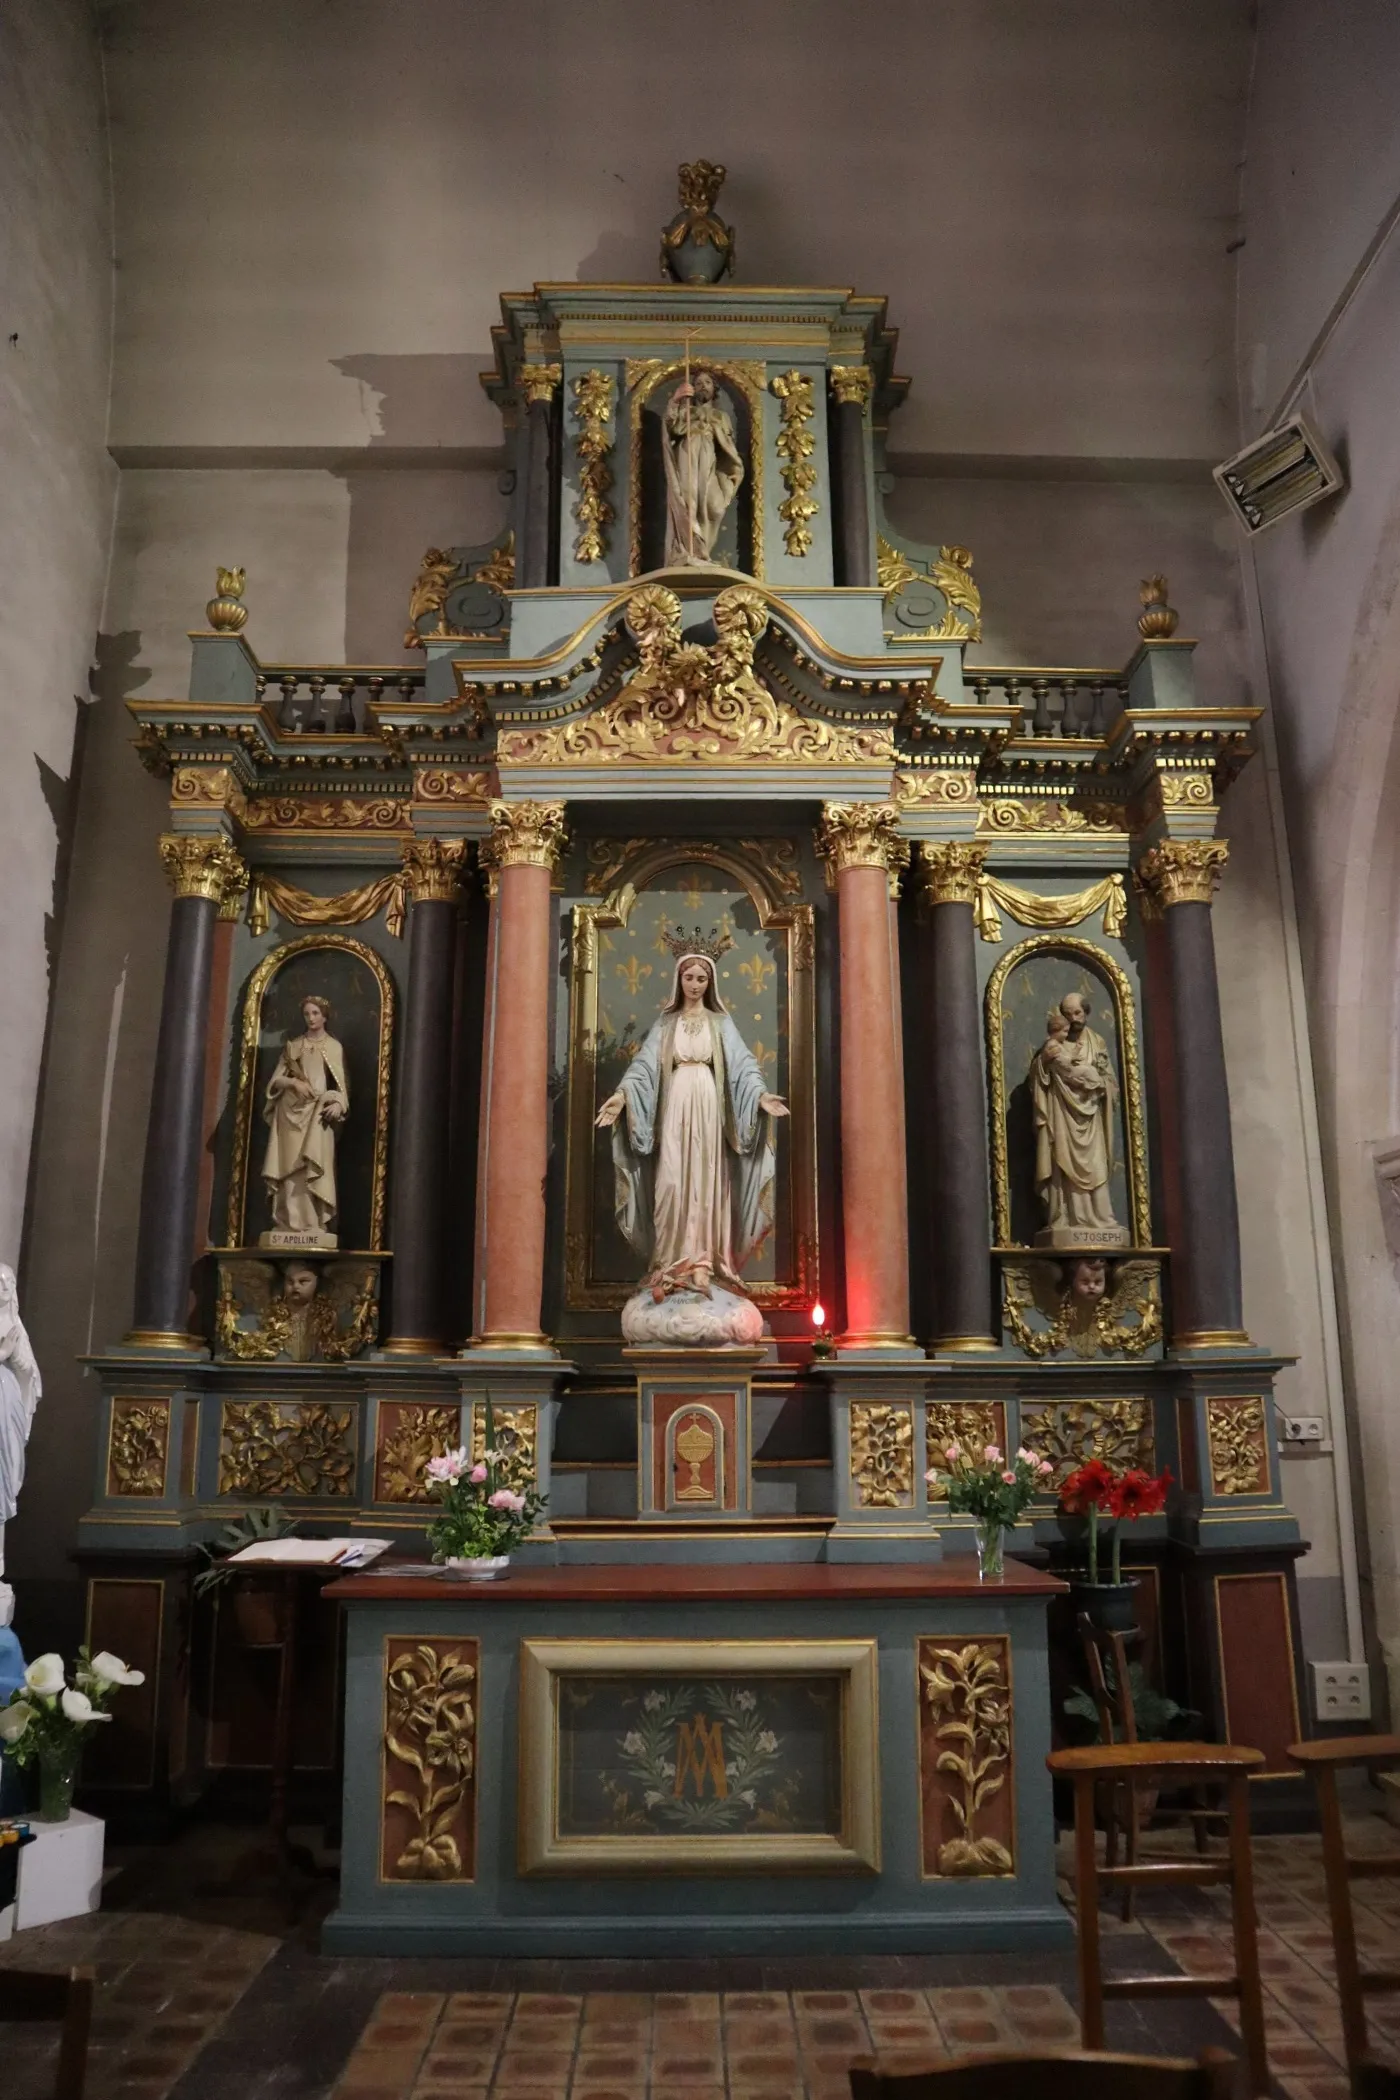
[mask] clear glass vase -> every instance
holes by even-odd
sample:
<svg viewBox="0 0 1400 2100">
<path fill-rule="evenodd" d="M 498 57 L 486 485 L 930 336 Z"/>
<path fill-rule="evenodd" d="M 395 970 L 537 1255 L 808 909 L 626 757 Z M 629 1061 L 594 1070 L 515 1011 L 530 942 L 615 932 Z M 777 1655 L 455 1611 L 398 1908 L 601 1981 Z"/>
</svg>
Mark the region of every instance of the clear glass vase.
<svg viewBox="0 0 1400 2100">
<path fill-rule="evenodd" d="M 69 1820 L 72 1808 L 72 1799 L 80 1754 L 80 1748 L 75 1744 L 71 1749 L 41 1750 L 38 1758 L 40 1778 L 38 1819 L 51 1824 Z"/>
<path fill-rule="evenodd" d="M 978 1521 L 976 1529 L 976 1544 L 979 1579 L 985 1581 L 1000 1579 L 1004 1572 L 1004 1529 L 1000 1522 Z"/>
</svg>

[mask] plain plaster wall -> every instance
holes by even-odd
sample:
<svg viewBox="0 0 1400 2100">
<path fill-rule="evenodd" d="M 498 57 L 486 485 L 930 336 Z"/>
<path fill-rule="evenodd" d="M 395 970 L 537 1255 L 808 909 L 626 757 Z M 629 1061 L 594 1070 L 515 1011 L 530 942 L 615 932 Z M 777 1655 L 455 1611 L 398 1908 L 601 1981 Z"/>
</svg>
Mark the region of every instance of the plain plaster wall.
<svg viewBox="0 0 1400 2100">
<path fill-rule="evenodd" d="M 1253 546 L 1260 667 L 1271 694 L 1292 855 L 1333 1238 L 1356 1491 L 1369 1536 L 1369 1587 L 1375 1633 L 1390 1665 L 1392 1710 L 1400 1700 L 1400 1526 L 1400 1420 L 1394 1397 L 1400 1326 L 1400 1289 L 1387 1254 L 1372 1163 L 1372 1145 L 1400 1129 L 1400 1064 L 1396 1048 L 1400 873 L 1400 421 L 1396 416 L 1396 345 L 1400 338 L 1400 234 L 1393 233 L 1342 313 L 1333 314 L 1400 191 L 1400 132 L 1395 123 L 1395 83 L 1400 77 L 1400 13 L 1385 0 L 1350 0 L 1345 8 L 1320 10 L 1303 0 L 1268 0 L 1261 13 L 1247 133 L 1238 340 L 1244 437 L 1271 421 L 1301 365 L 1307 367 L 1301 399 L 1348 468 L 1350 486 L 1341 498 L 1276 528 Z"/>
<path fill-rule="evenodd" d="M 104 447 L 111 360 L 112 223 L 101 58 L 90 10 L 83 0 L 13 0 L 0 11 L 0 549 L 0 880 L 6 906 L 0 918 L 0 1071 L 0 1260 L 18 1262 L 55 931 L 55 874 L 59 840 L 69 821 L 68 788 L 77 713 L 85 700 L 106 572 L 115 471 Z"/>
</svg>

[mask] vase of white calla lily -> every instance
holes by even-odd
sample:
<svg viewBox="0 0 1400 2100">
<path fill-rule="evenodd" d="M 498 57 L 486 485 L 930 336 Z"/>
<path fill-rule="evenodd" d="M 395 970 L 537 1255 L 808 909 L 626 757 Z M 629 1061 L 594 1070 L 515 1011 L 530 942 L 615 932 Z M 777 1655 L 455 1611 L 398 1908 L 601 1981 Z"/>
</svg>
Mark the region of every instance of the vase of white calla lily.
<svg viewBox="0 0 1400 2100">
<path fill-rule="evenodd" d="M 105 1706 L 114 1690 L 142 1685 L 145 1675 L 106 1650 L 92 1658 L 84 1646 L 69 1671 L 58 1653 L 44 1654 L 27 1666 L 24 1682 L 0 1711 L 0 1747 L 18 1766 L 38 1762 L 40 1779 L 40 1821 L 65 1822 L 71 1813 L 73 1790 L 88 1730 L 112 1719 Z"/>
</svg>

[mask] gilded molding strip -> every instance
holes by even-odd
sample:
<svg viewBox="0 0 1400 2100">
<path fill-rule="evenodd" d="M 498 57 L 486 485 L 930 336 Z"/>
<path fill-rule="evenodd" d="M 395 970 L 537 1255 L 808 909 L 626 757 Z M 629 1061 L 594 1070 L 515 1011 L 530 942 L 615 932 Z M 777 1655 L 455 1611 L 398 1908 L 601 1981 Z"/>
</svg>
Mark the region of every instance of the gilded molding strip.
<svg viewBox="0 0 1400 2100">
<path fill-rule="evenodd" d="M 853 1501 L 861 1508 L 909 1508 L 914 1499 L 913 1409 L 909 1404 L 854 1401 L 850 1402 L 850 1475 Z"/>
<path fill-rule="evenodd" d="M 1130 833 L 1130 812 L 1125 804 L 1086 804 L 1081 807 L 1060 801 L 984 795 L 978 821 L 978 832 L 1005 835 L 1055 833 L 1073 834 L 1113 832 Z"/>
<path fill-rule="evenodd" d="M 794 368 L 771 379 L 771 389 L 781 402 L 780 429 L 774 447 L 782 463 L 780 474 L 788 494 L 778 507 L 778 514 L 785 521 L 784 548 L 790 556 L 801 558 L 809 554 L 813 543 L 808 521 L 818 514 L 819 506 L 810 496 L 818 475 L 810 462 L 815 440 L 809 426 L 814 416 L 813 385 L 811 377 Z"/>
<path fill-rule="evenodd" d="M 161 1497 L 164 1493 L 170 1425 L 170 1401 L 165 1398 L 137 1399 L 116 1398 L 111 1406 L 105 1492 L 114 1498 Z"/>
<path fill-rule="evenodd" d="M 479 1644 L 475 1639 L 440 1639 L 391 1636 L 386 1640 L 380 1856 L 380 1881 L 468 1882 L 475 1878 L 476 1752 Z"/>
<path fill-rule="evenodd" d="M 1121 940 L 1126 926 L 1126 890 L 1122 874 L 1114 873 L 1078 891 L 1051 896 L 1030 892 L 984 872 L 978 877 L 975 913 L 978 932 L 984 942 L 1000 943 L 1003 932 L 999 909 L 1023 924 L 1041 928 L 1073 926 L 1097 911 L 1101 911 L 1104 936 Z"/>
<path fill-rule="evenodd" d="M 1115 1467 L 1131 1466 L 1153 1471 L 1155 1466 L 1155 1441 L 1151 1404 L 1147 1396 L 1138 1395 L 1120 1398 L 1055 1401 L 1022 1413 L 1021 1434 L 1027 1448 L 1056 1467 L 1053 1487 L 1090 1458 Z"/>
<path fill-rule="evenodd" d="M 1268 1494 L 1270 1486 L 1266 1407 L 1262 1397 L 1210 1396 L 1205 1402 L 1212 1493 L 1223 1497 Z"/>
<path fill-rule="evenodd" d="M 576 447 L 579 463 L 579 493 L 573 508 L 580 527 L 574 549 L 575 559 L 581 563 L 601 562 L 607 550 L 606 530 L 616 514 L 606 495 L 613 478 L 607 461 L 612 441 L 609 428 L 612 418 L 615 381 L 611 373 L 592 369 L 573 378 L 574 412 L 579 428 Z"/>
<path fill-rule="evenodd" d="M 1116 960 L 1092 942 L 1070 934 L 1047 934 L 1026 939 L 1000 957 L 988 982 L 984 1003 L 995 1230 L 998 1245 L 1010 1245 L 1010 1196 L 1006 1121 L 1007 1097 L 1002 1000 L 1010 973 L 1031 954 L 1059 954 L 1082 963 L 1105 981 L 1113 994 L 1122 1067 L 1130 1205 L 1135 1243 L 1143 1247 L 1152 1244 L 1147 1167 L 1146 1129 L 1143 1106 L 1135 1004 L 1131 982 Z"/>
<path fill-rule="evenodd" d="M 228 1495 L 349 1497 L 354 1491 L 354 1409 L 337 1409 L 323 1404 L 225 1400 L 221 1408 L 221 1443 L 218 1494 Z"/>
<path fill-rule="evenodd" d="M 394 986 L 384 962 L 372 948 L 346 935 L 328 932 L 307 935 L 277 948 L 261 960 L 250 976 L 244 997 L 226 1228 L 228 1246 L 241 1246 L 246 1208 L 246 1187 L 256 1104 L 255 1095 L 264 998 L 272 979 L 290 957 L 316 949 L 339 949 L 358 957 L 374 973 L 380 992 L 378 1068 L 370 1212 L 370 1252 L 383 1249 L 391 1068 L 394 1028 Z"/>
<path fill-rule="evenodd" d="M 1015 1872 L 1015 1827 L 1013 1790 L 1007 1785 L 1014 1773 L 1010 1643 L 1006 1635 L 967 1640 L 922 1637 L 917 1645 L 920 1683 L 921 1866 L 924 1879 L 1007 1877 Z M 954 1835 L 941 1836 L 951 1820 Z"/>
</svg>

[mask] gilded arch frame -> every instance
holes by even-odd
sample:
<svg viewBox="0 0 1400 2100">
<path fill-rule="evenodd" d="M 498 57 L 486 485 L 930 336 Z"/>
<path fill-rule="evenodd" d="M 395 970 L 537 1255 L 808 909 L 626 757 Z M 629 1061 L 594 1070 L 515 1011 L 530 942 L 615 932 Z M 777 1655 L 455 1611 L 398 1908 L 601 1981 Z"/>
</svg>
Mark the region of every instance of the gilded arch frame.
<svg viewBox="0 0 1400 2100">
<path fill-rule="evenodd" d="M 764 574 L 764 462 L 767 367 L 761 360 L 727 360 L 698 355 L 690 359 L 627 359 L 625 379 L 629 410 L 629 577 L 635 579 L 642 573 L 642 417 L 649 398 L 670 379 L 690 371 L 706 370 L 732 384 L 745 398 L 750 416 L 751 456 L 747 464 L 751 492 L 752 532 L 751 560 L 753 578 L 761 581 Z"/>
</svg>

